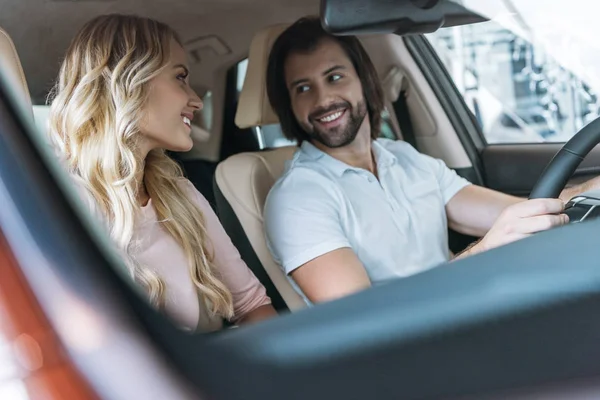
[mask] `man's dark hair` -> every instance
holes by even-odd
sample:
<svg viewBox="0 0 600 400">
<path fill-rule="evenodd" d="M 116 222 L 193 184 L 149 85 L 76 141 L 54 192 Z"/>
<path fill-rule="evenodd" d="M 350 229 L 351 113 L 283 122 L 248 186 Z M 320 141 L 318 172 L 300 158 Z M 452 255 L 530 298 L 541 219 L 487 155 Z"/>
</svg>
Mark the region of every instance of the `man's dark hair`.
<svg viewBox="0 0 600 400">
<path fill-rule="evenodd" d="M 354 36 L 334 36 L 326 32 L 322 27 L 319 19 L 315 17 L 306 17 L 300 19 L 284 31 L 276 40 L 269 55 L 266 80 L 269 102 L 279 118 L 283 133 L 288 139 L 295 140 L 300 144 L 310 138 L 297 121 L 292 110 L 290 95 L 285 78 L 284 66 L 289 55 L 296 52 L 305 53 L 314 51 L 324 39 L 332 39 L 340 45 L 351 61 L 360 80 L 371 126 L 371 135 L 374 140 L 379 136 L 381 121 L 381 114 L 384 108 L 384 100 L 383 91 L 375 67 L 358 39 Z"/>
</svg>

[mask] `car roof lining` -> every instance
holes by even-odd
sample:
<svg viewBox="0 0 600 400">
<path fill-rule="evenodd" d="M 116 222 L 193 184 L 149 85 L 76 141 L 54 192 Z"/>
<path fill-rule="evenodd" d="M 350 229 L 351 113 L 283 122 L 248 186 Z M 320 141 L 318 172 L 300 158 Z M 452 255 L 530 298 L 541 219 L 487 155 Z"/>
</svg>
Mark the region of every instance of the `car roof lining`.
<svg viewBox="0 0 600 400">
<path fill-rule="evenodd" d="M 267 0 L 246 1 L 234 0 L 125 0 L 115 1 L 103 0 L 76 2 L 60 0 L 0 0 L 0 25 L 11 35 L 19 52 L 35 104 L 43 104 L 50 88 L 58 73 L 59 64 L 70 42 L 80 27 L 91 18 L 108 12 L 121 13 L 133 13 L 158 19 L 172 26 L 180 35 L 190 53 L 191 70 L 190 77 L 191 83 L 200 93 L 213 87 L 214 75 L 228 68 L 246 55 L 252 34 L 263 26 L 282 21 L 292 22 L 300 15 L 318 13 L 318 0 L 307 0 L 299 3 L 293 0 L 282 0 L 275 2 Z"/>
</svg>

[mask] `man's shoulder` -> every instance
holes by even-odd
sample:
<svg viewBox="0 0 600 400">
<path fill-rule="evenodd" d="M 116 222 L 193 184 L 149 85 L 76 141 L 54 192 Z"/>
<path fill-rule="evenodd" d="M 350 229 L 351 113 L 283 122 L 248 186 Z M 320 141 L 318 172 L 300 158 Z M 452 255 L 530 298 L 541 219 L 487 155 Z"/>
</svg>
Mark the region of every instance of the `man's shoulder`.
<svg viewBox="0 0 600 400">
<path fill-rule="evenodd" d="M 324 174 L 319 170 L 308 165 L 296 164 L 292 164 L 276 182 L 271 190 L 271 193 L 297 193 L 307 195 L 323 191 L 331 187 L 331 179 Z"/>
<path fill-rule="evenodd" d="M 340 196 L 337 192 L 337 187 L 330 177 L 318 170 L 313 168 L 309 165 L 293 165 L 293 163 L 275 183 L 267 195 L 265 206 L 265 210 L 269 215 L 269 210 L 280 212 L 284 209 L 312 208 L 319 204 L 324 207 L 327 204 L 337 204 Z"/>
</svg>

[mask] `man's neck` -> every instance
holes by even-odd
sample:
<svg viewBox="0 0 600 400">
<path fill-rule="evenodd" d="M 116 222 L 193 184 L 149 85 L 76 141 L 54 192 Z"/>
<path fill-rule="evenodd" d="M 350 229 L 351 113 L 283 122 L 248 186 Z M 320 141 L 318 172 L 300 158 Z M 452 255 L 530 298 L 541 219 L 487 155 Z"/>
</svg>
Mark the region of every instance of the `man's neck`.
<svg viewBox="0 0 600 400">
<path fill-rule="evenodd" d="M 363 124 L 359 132 L 353 142 L 345 146 L 337 148 L 330 148 L 317 141 L 310 141 L 313 145 L 334 158 L 356 168 L 361 168 L 369 171 L 375 175 L 377 175 L 376 164 L 372 150 L 370 128 L 369 124 Z"/>
</svg>

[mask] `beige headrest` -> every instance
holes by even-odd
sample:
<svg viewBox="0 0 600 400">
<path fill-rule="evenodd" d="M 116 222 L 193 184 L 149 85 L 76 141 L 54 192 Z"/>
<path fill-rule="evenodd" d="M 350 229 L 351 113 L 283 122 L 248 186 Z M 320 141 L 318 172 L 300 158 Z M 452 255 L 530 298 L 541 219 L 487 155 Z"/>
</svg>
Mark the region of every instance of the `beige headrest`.
<svg viewBox="0 0 600 400">
<path fill-rule="evenodd" d="M 251 44 L 249 54 L 247 71 L 242 90 L 240 94 L 235 120 L 236 125 L 240 128 L 246 128 L 279 123 L 276 115 L 270 106 L 268 99 L 266 88 L 266 74 L 268 61 L 270 50 L 275 41 L 278 37 L 290 24 L 279 24 L 264 29 L 258 32 L 254 37 Z"/>
<path fill-rule="evenodd" d="M 0 70 L 3 75 L 8 78 L 9 84 L 17 91 L 17 95 L 24 101 L 24 105 L 28 108 L 28 112 L 32 115 L 32 104 L 30 94 L 20 60 L 13 42 L 6 31 L 0 28 Z"/>
</svg>

